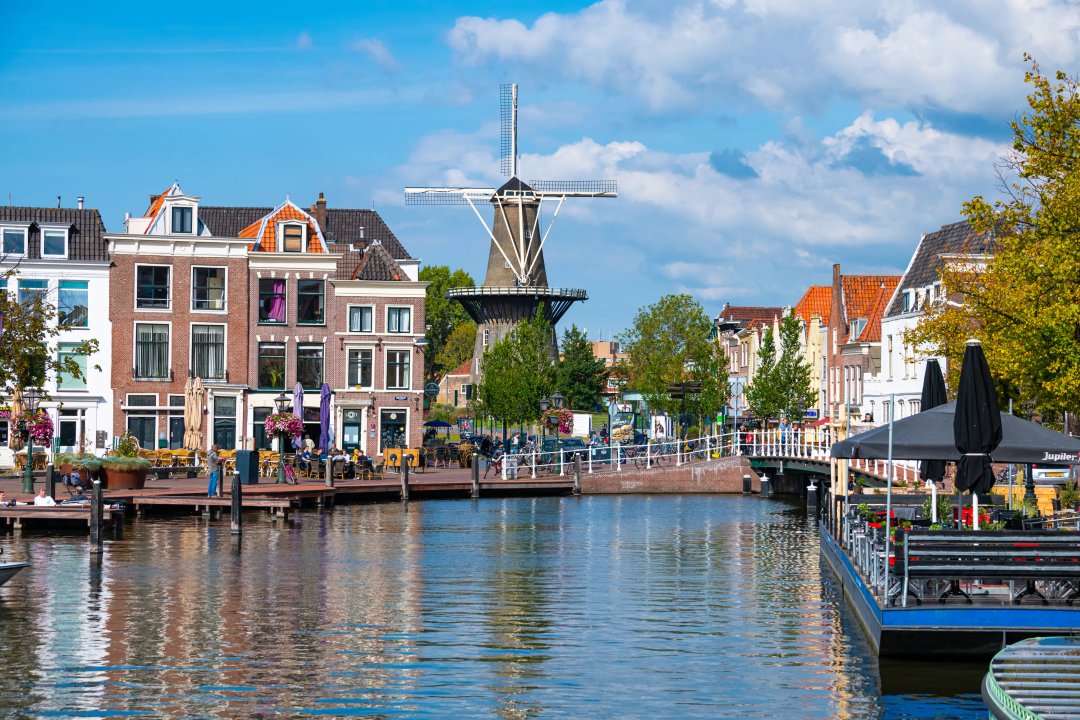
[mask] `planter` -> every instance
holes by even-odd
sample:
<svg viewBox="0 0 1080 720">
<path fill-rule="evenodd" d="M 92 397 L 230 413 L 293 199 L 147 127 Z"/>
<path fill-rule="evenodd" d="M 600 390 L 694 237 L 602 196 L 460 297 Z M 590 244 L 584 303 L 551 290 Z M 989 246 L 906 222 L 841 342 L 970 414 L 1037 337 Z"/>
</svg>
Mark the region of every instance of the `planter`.
<svg viewBox="0 0 1080 720">
<path fill-rule="evenodd" d="M 147 469 L 125 470 L 103 467 L 100 476 L 102 480 L 102 487 L 108 489 L 144 489 L 147 475 Z"/>
</svg>

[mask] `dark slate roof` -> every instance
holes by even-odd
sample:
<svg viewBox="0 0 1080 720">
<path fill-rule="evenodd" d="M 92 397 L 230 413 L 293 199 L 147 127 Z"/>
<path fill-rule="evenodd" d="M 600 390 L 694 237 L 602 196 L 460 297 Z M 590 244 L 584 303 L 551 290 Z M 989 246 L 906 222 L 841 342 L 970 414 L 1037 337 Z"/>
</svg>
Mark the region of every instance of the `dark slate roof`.
<svg viewBox="0 0 1080 720">
<path fill-rule="evenodd" d="M 937 232 L 926 234 L 919 243 L 909 267 L 903 276 L 897 290 L 885 314 L 886 318 L 903 314 L 903 291 L 910 289 L 920 289 L 930 286 L 939 281 L 941 269 L 945 265 L 940 255 L 957 254 L 990 254 L 996 242 L 989 235 L 975 233 L 967 221 L 962 221 L 942 226 Z"/>
<path fill-rule="evenodd" d="M 330 253 L 341 255 L 337 263 L 335 275 L 335 279 L 352 279 L 359 265 L 364 254 L 362 250 L 356 250 L 350 249 L 351 246 L 344 244 L 331 244 L 327 246 Z"/>
<path fill-rule="evenodd" d="M 376 211 L 371 210 L 327 208 L 325 227 L 321 228 L 327 243 L 343 246 L 353 245 L 359 252 L 373 240 L 379 240 L 395 260 L 411 259 L 409 254 Z M 220 207 L 199 205 L 198 216 L 213 236 L 236 237 L 241 230 L 271 213 L 274 208 L 242 207 Z M 306 211 L 315 217 L 314 209 Z"/>
<path fill-rule="evenodd" d="M 505 195 L 507 191 L 511 191 L 529 193 L 533 193 L 536 191 L 530 186 L 516 177 L 512 177 L 502 186 L 496 191 L 495 195 Z"/>
<path fill-rule="evenodd" d="M 374 244 L 369 246 L 363 254 L 360 264 L 356 269 L 353 280 L 384 281 L 407 280 L 407 276 L 385 247 L 380 244 Z"/>
<path fill-rule="evenodd" d="M 730 325 L 740 328 L 745 328 L 754 320 L 766 320 L 771 322 L 773 318 L 777 318 L 783 316 L 783 308 L 779 307 L 755 306 L 733 306 L 726 303 L 714 321 L 715 325 Z"/>
<path fill-rule="evenodd" d="M 7 222 L 31 223 L 28 235 L 28 259 L 40 259 L 41 239 L 39 223 L 66 226 L 70 228 L 69 234 L 68 259 L 83 261 L 108 261 L 107 242 L 102 238 L 105 230 L 99 211 L 94 209 L 23 207 L 0 206 L 0 223 Z"/>
</svg>

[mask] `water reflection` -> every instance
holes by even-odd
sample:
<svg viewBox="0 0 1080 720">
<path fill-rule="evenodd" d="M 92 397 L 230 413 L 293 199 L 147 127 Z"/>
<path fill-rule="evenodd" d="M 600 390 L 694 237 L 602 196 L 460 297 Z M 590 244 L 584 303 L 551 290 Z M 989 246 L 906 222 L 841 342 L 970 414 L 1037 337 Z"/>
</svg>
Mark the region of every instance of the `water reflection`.
<svg viewBox="0 0 1080 720">
<path fill-rule="evenodd" d="M 123 540 L 109 543 L 101 561 L 88 556 L 85 537 L 1 536 L 7 558 L 29 557 L 35 564 L 0 591 L 0 706 L 15 714 L 249 718 L 313 714 L 424 717 L 568 718 L 573 717 L 980 717 L 981 707 L 966 675 L 953 687 L 932 684 L 944 672 L 903 664 L 882 668 L 885 680 L 820 558 L 815 530 L 798 507 L 759 498 L 684 496 L 498 499 L 338 507 L 324 514 L 304 513 L 291 525 L 250 514 L 240 546 L 225 521 L 187 518 L 135 522 Z"/>
</svg>

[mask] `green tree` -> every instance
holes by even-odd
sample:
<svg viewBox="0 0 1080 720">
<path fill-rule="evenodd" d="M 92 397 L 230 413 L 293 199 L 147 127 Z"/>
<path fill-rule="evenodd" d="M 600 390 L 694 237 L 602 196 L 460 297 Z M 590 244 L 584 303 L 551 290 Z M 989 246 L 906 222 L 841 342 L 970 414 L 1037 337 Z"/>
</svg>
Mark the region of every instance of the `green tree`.
<svg viewBox="0 0 1080 720">
<path fill-rule="evenodd" d="M 780 410 L 790 421 L 800 421 L 807 406 L 811 406 L 815 398 L 812 388 L 812 369 L 803 354 L 801 343 L 802 325 L 799 319 L 790 309 L 780 322 L 780 356 L 776 363 L 775 372 L 779 397 Z"/>
<path fill-rule="evenodd" d="M 726 362 L 718 345 L 711 339 L 712 321 L 698 302 L 687 294 L 671 294 L 663 297 L 654 304 L 638 310 L 631 328 L 620 335 L 619 339 L 629 358 L 625 365 L 625 373 L 630 387 L 642 393 L 649 407 L 673 414 L 678 413 L 684 405 L 682 400 L 672 398 L 668 390 L 669 385 L 683 382 L 700 383 L 701 391 L 686 398 L 684 407 L 688 413 L 711 418 L 722 408 L 728 397 Z"/>
<path fill-rule="evenodd" d="M 62 375 L 85 381 L 86 376 L 74 355 L 90 356 L 98 350 L 97 339 L 85 339 L 60 357 L 57 341 L 59 334 L 70 327 L 61 323 L 55 306 L 50 303 L 45 293 L 29 293 L 21 303 L 14 293 L 0 293 L 0 315 L 3 319 L 3 332 L 0 344 L 0 384 L 9 394 L 16 389 L 43 385 L 47 377 Z M 15 272 L 10 271 L 0 275 L 4 280 Z"/>
<path fill-rule="evenodd" d="M 481 377 L 476 389 L 476 404 L 480 413 L 513 424 L 527 423 L 538 420 L 541 413 L 539 407 L 540 399 L 553 393 L 556 369 L 552 356 L 552 327 L 539 310 L 534 318 L 518 324 L 513 331 L 486 351 L 481 362 Z"/>
<path fill-rule="evenodd" d="M 430 283 L 426 291 L 425 310 L 425 318 L 427 326 L 426 336 L 428 341 L 428 348 L 425 354 L 425 372 L 428 379 L 433 378 L 436 372 L 444 372 L 455 369 L 456 365 L 449 366 L 441 364 L 438 358 L 455 329 L 463 323 L 472 321 L 459 303 L 446 298 L 447 291 L 457 288 L 476 286 L 474 280 L 466 271 L 459 269 L 451 271 L 449 267 L 444 265 L 422 267 L 419 273 L 419 280 Z"/>
<path fill-rule="evenodd" d="M 446 372 L 451 372 L 473 356 L 477 327 L 471 320 L 466 320 L 455 327 L 446 340 L 441 350 L 436 354 L 435 363 L 440 370 Z"/>
<path fill-rule="evenodd" d="M 1029 109 L 1012 123 L 1013 151 L 998 172 L 1007 191 L 1005 198 L 991 203 L 979 196 L 964 204 L 964 214 L 981 244 L 991 240 L 993 257 L 948 262 L 942 273 L 942 283 L 950 301 L 934 304 L 907 339 L 948 357 L 948 382 L 955 389 L 966 338 L 980 338 L 1000 393 L 1051 418 L 1080 407 L 1080 250 L 1080 84 L 1060 71 L 1052 79 L 1043 75 L 1037 63 L 1025 56 L 1032 64 L 1024 79 L 1033 88 L 1028 98 Z"/>
<path fill-rule="evenodd" d="M 584 410 L 591 410 L 599 403 L 606 383 L 607 373 L 604 361 L 593 356 L 592 345 L 583 331 L 573 324 L 563 333 L 562 351 L 557 373 L 557 389 L 566 399 L 567 407 Z"/>
<path fill-rule="evenodd" d="M 782 399 L 783 395 L 780 385 L 781 381 L 778 370 L 777 351 L 772 327 L 768 327 L 763 334 L 761 345 L 757 353 L 758 365 L 753 377 L 745 392 L 748 405 L 758 417 L 765 419 L 777 418 L 782 410 Z"/>
</svg>

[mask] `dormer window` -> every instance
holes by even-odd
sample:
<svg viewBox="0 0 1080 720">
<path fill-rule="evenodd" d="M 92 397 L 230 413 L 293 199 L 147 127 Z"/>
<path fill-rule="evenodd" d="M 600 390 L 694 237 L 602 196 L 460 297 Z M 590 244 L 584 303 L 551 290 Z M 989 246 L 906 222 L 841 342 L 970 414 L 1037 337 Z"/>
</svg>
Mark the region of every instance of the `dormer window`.
<svg viewBox="0 0 1080 720">
<path fill-rule="evenodd" d="M 44 258 L 67 258 L 67 249 L 68 233 L 67 229 L 53 228 L 43 228 L 41 234 L 41 256 Z"/>
<path fill-rule="evenodd" d="M 283 224 L 281 236 L 282 237 L 281 248 L 283 252 L 303 252 L 304 248 L 304 241 L 305 229 L 304 225 L 298 224 Z"/>
<path fill-rule="evenodd" d="M 171 208 L 171 232 L 174 234 L 191 234 L 193 231 L 193 208 L 182 206 L 175 206 Z"/>
<path fill-rule="evenodd" d="M 857 339 L 861 334 L 866 325 L 867 319 L 853 319 L 851 322 L 850 337 Z"/>
</svg>

